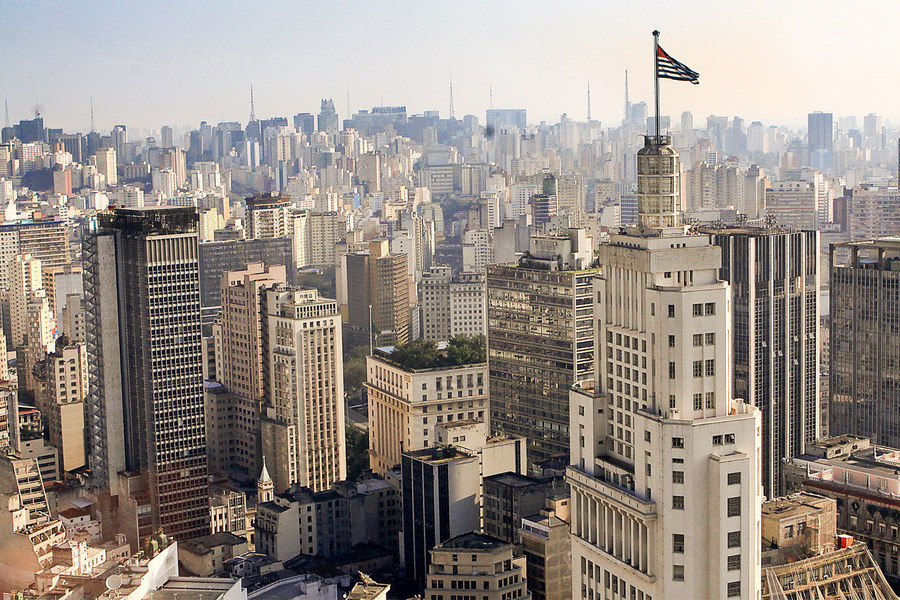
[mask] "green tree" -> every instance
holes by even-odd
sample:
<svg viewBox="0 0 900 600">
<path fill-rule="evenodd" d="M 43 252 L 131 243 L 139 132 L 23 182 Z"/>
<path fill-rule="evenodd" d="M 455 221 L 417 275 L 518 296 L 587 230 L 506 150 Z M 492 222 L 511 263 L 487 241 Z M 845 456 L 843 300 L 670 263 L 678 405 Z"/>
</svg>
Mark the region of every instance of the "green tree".
<svg viewBox="0 0 900 600">
<path fill-rule="evenodd" d="M 446 351 L 447 362 L 449 366 L 454 366 L 485 362 L 486 360 L 486 343 L 485 336 L 481 335 L 471 336 L 461 335 L 457 335 L 450 338 Z"/>
<path fill-rule="evenodd" d="M 353 425 L 347 423 L 346 430 L 347 472 L 347 480 L 353 481 L 359 477 L 363 472 L 369 468 L 369 458 L 368 454 L 369 440 L 368 433 Z"/>
<path fill-rule="evenodd" d="M 438 359 L 438 354 L 437 347 L 434 341 L 422 339 L 416 339 L 406 344 L 398 345 L 390 355 L 390 360 L 408 369 L 416 369 L 429 368 L 437 365 Z"/>
</svg>

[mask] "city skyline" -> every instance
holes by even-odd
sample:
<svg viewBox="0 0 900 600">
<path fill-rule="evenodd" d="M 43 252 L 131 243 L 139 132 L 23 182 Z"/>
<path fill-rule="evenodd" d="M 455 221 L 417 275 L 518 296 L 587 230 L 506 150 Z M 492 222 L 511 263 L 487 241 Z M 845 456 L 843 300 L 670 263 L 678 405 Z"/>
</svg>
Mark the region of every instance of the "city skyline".
<svg viewBox="0 0 900 600">
<path fill-rule="evenodd" d="M 449 116 L 451 76 L 456 116 L 477 114 L 492 106 L 527 108 L 530 122 L 556 122 L 564 111 L 575 120 L 586 119 L 587 85 L 591 83 L 592 116 L 607 125 L 621 121 L 624 98 L 624 71 L 628 69 L 631 101 L 652 100 L 651 29 L 662 30 L 661 44 L 701 74 L 702 95 L 690 87 L 662 84 L 662 112 L 675 118 L 685 109 L 697 115 L 722 114 L 795 127 L 803 126 L 807 112 L 822 110 L 838 115 L 878 113 L 890 119 L 899 84 L 879 75 L 880 43 L 890 32 L 878 12 L 893 8 L 885 2 L 853 12 L 835 3 L 776 5 L 773 1 L 754 7 L 764 18 L 748 18 L 745 10 L 702 1 L 687 9 L 656 3 L 641 9 L 611 9 L 575 1 L 554 8 L 530 2 L 515 7 L 456 4 L 456 10 L 400 2 L 374 13 L 357 4 L 338 9 L 316 2 L 295 15 L 276 3 L 263 4 L 253 14 L 236 13 L 237 5 L 137 6 L 125 10 L 112 4 L 66 5 L 39 3 L 7 7 L 10 21 L 22 24 L 15 33 L 0 40 L 0 52 L 32 58 L 5 64 L 0 93 L 9 105 L 10 122 L 31 118 L 37 105 L 48 121 L 73 131 L 88 131 L 92 101 L 98 131 L 119 123 L 150 131 L 166 123 L 179 127 L 189 123 L 245 120 L 249 114 L 249 88 L 253 85 L 258 117 L 314 112 L 321 97 L 332 97 L 342 119 L 347 115 L 347 94 L 351 112 L 379 105 L 408 105 L 410 114 L 433 110 Z M 72 40 L 91 40 L 91 61 L 77 60 L 71 49 Z M 52 69 L 33 69 L 33 60 L 53 59 Z M 405 25 L 400 35 L 386 33 L 397 24 Z M 44 35 L 55 30 L 67 30 L 67 36 Z"/>
</svg>

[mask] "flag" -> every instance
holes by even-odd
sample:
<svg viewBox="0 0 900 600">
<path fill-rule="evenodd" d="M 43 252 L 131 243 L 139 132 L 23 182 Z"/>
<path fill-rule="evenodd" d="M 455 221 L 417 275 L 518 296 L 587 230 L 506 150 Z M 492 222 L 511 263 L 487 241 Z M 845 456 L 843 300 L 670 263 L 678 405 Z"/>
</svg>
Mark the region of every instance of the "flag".
<svg viewBox="0 0 900 600">
<path fill-rule="evenodd" d="M 656 63 L 657 77 L 683 81 L 688 81 L 694 84 L 699 84 L 699 73 L 691 69 L 685 65 L 671 57 L 663 48 L 657 45 L 657 52 Z"/>
</svg>

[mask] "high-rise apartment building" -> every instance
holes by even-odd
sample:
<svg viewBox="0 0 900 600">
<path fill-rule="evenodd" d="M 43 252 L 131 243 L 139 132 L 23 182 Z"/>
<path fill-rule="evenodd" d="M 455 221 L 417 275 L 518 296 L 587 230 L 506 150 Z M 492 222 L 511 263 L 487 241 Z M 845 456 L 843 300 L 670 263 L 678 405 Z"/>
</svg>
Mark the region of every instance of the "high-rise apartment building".
<svg viewBox="0 0 900 600">
<path fill-rule="evenodd" d="M 28 305 L 39 293 L 43 293 L 42 266 L 41 261 L 28 254 L 16 256 L 10 264 L 8 273 L 9 281 L 10 342 L 14 348 L 24 347 L 26 343 L 27 321 L 27 311 Z"/>
<path fill-rule="evenodd" d="M 118 184 L 117 176 L 117 154 L 115 148 L 105 148 L 97 151 L 95 155 L 95 160 L 98 172 L 103 176 L 108 187 L 114 187 Z"/>
<path fill-rule="evenodd" d="M 892 237 L 876 240 L 831 245 L 830 346 L 829 389 L 830 395 L 829 416 L 829 435 L 851 434 L 870 438 L 874 444 L 900 448 L 900 351 L 900 240 Z"/>
<path fill-rule="evenodd" d="M 444 341 L 455 335 L 484 335 L 486 331 L 485 326 L 485 277 L 483 273 L 460 273 L 453 277 L 450 266 L 433 266 L 430 270 L 425 272 L 419 286 L 419 298 L 421 335 L 425 340 Z"/>
<path fill-rule="evenodd" d="M 578 597 L 665 598 L 757 598 L 760 586 L 760 531 L 759 414 L 756 408 L 732 398 L 731 294 L 728 283 L 718 279 L 722 251 L 705 235 L 693 235 L 678 225 L 678 186 L 672 195 L 667 191 L 678 170 L 678 157 L 668 136 L 648 137 L 638 154 L 639 226 L 600 245 L 598 261 L 601 272 L 594 280 L 596 355 L 595 378 L 577 383 L 571 394 L 571 465 L 566 472 L 571 488 L 573 591 Z"/>
<path fill-rule="evenodd" d="M 42 389 L 47 399 L 40 403 L 47 407 L 48 435 L 50 442 L 59 452 L 59 461 L 61 469 L 68 472 L 85 466 L 87 461 L 85 442 L 85 420 L 84 399 L 87 392 L 87 359 L 85 343 L 72 341 L 63 336 L 56 340 L 54 351 L 47 354 L 41 365 L 43 384 Z"/>
<path fill-rule="evenodd" d="M 722 249 L 721 278 L 732 285 L 732 327 L 734 378 L 733 396 L 760 408 L 762 423 L 762 482 L 767 498 L 784 496 L 783 459 L 804 454 L 806 445 L 818 439 L 819 407 L 819 346 L 818 342 L 820 277 L 819 264 L 819 232 L 768 228 L 705 229 Z"/>
<path fill-rule="evenodd" d="M 328 490 L 334 482 L 346 479 L 346 461 L 341 317 L 336 301 L 319 297 L 317 290 L 301 290 L 278 286 L 265 291 L 265 310 L 268 372 L 267 399 L 262 422 L 262 449 L 277 490 L 284 490 L 295 483 L 317 491 Z"/>
<path fill-rule="evenodd" d="M 209 533 L 209 493 L 205 436 L 196 209 L 176 207 L 117 208 L 100 214 L 90 228 L 84 242 L 84 274 L 89 393 L 86 399 L 90 466 L 95 484 L 119 497 L 120 528 L 134 544 L 159 529 L 180 540 Z"/>
<path fill-rule="evenodd" d="M 491 428 L 497 432 L 522 436 L 528 438 L 530 459 L 535 462 L 569 452 L 569 388 L 574 382 L 590 377 L 593 369 L 594 340 L 593 336 L 592 279 L 598 273 L 593 267 L 593 249 L 591 240 L 582 229 L 570 229 L 566 236 L 532 236 L 530 253 L 513 265 L 490 265 L 487 269 L 487 326 Z"/>
<path fill-rule="evenodd" d="M 253 239 L 291 237 L 293 230 L 290 215 L 291 203 L 290 198 L 273 194 L 266 194 L 246 199 L 246 223 L 247 237 Z"/>
<path fill-rule="evenodd" d="M 263 341 L 265 337 L 263 311 L 265 290 L 286 282 L 285 266 L 279 265 L 266 266 L 261 263 L 250 263 L 245 270 L 228 272 L 222 275 L 220 320 L 213 327 L 215 342 L 215 380 L 225 386 L 227 393 L 217 395 L 225 405 L 220 416 L 225 420 L 214 423 L 215 435 L 210 435 L 210 456 L 217 469 L 235 465 L 249 473 L 257 473 L 261 467 L 259 421 L 268 362 Z"/>
<path fill-rule="evenodd" d="M 410 276 L 408 270 L 408 255 L 389 252 L 389 242 L 385 240 L 376 240 L 369 243 L 368 252 L 346 254 L 346 277 L 348 294 L 349 326 L 374 338 L 375 345 L 393 345 L 407 343 L 410 333 Z"/>
</svg>

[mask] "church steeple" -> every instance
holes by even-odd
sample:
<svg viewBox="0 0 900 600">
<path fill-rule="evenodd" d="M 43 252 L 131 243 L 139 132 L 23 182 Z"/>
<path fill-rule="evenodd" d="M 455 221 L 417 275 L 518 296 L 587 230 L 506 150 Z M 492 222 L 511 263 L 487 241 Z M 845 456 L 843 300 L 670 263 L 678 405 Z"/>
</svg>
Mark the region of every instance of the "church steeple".
<svg viewBox="0 0 900 600">
<path fill-rule="evenodd" d="M 265 459 L 263 455 L 263 462 L 257 485 L 257 503 L 270 502 L 274 500 L 274 485 L 268 472 Z"/>
</svg>

